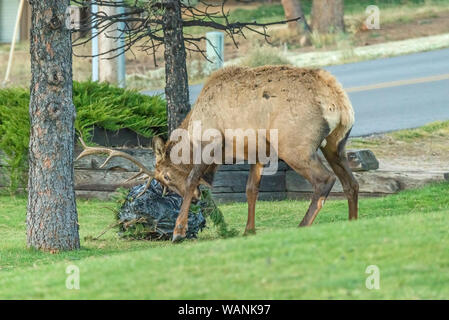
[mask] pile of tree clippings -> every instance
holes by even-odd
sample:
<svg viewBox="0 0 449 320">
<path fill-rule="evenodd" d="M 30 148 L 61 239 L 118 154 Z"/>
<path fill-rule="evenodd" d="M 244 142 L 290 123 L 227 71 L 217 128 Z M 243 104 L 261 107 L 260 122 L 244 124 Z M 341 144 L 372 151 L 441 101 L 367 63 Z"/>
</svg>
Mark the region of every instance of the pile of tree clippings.
<svg viewBox="0 0 449 320">
<path fill-rule="evenodd" d="M 145 184 L 139 185 L 132 188 L 126 196 L 118 200 L 119 204 L 119 208 L 116 215 L 116 223 L 112 226 L 118 226 L 119 230 L 119 236 L 125 239 L 132 240 L 171 240 L 178 215 L 182 204 L 183 199 L 180 195 L 165 189 L 157 180 L 153 179 L 148 189 L 140 195 L 145 188 Z M 201 192 L 201 198 L 196 204 L 192 204 L 188 216 L 188 227 L 186 235 L 187 239 L 197 238 L 198 233 L 202 231 L 206 226 L 206 218 L 210 218 L 221 237 L 228 237 L 236 234 L 236 230 L 229 230 L 222 213 L 213 200 L 208 189 L 202 187 Z"/>
</svg>

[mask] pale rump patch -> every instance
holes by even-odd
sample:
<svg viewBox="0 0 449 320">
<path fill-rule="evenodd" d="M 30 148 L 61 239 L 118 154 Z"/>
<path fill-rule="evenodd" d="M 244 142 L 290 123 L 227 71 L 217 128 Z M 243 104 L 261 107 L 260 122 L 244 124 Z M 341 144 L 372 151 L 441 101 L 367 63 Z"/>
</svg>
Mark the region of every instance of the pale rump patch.
<svg viewBox="0 0 449 320">
<path fill-rule="evenodd" d="M 342 86 L 332 74 L 325 70 L 319 70 L 318 73 L 321 78 L 327 85 L 322 87 L 320 90 L 320 104 L 323 116 L 330 128 L 330 135 L 332 135 L 334 141 L 337 145 L 346 135 L 353 125 L 355 120 L 354 111 L 351 103 L 345 91 Z"/>
</svg>

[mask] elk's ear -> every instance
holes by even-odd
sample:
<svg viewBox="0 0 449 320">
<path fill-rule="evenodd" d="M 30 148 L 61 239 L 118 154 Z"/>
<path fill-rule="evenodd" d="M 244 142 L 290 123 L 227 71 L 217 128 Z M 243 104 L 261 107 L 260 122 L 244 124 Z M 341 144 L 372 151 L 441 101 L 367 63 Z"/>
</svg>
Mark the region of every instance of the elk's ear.
<svg viewBox="0 0 449 320">
<path fill-rule="evenodd" d="M 156 157 L 156 162 L 158 162 L 165 159 L 165 143 L 162 138 L 158 137 L 154 137 L 152 141 L 152 147 Z"/>
</svg>

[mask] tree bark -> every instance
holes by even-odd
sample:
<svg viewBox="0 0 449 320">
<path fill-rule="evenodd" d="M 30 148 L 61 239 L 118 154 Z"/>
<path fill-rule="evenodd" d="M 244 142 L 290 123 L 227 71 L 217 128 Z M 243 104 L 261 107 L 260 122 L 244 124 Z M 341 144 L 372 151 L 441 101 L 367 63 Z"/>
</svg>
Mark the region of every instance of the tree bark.
<svg viewBox="0 0 449 320">
<path fill-rule="evenodd" d="M 167 0 L 165 3 L 165 9 L 163 17 L 163 22 L 164 44 L 165 49 L 164 54 L 165 61 L 166 83 L 165 92 L 167 103 L 167 113 L 168 131 L 169 135 L 175 129 L 179 126 L 190 110 L 188 81 L 186 61 L 186 54 L 184 42 L 182 20 L 179 0 Z"/>
<path fill-rule="evenodd" d="M 117 29 L 117 25 L 113 24 L 107 28 L 104 32 L 100 33 L 98 37 L 99 43 L 99 52 L 103 54 L 99 58 L 99 82 L 107 82 L 116 85 L 118 84 L 118 57 L 111 58 L 118 54 L 116 50 L 117 46 L 117 39 L 118 34 Z M 116 13 L 116 7 L 110 6 L 100 6 L 99 9 L 100 12 L 104 12 L 108 16 L 114 16 Z"/>
<path fill-rule="evenodd" d="M 288 20 L 300 17 L 301 19 L 297 21 L 294 21 L 288 22 L 288 28 L 291 29 L 300 29 L 302 24 L 304 31 L 309 32 L 310 28 L 307 22 L 303 12 L 300 0 L 281 0 L 281 3 L 284 9 L 286 19 Z"/>
<path fill-rule="evenodd" d="M 27 222 L 27 240 L 28 246 L 51 252 L 78 249 L 80 246 L 78 230 L 78 220 L 75 200 L 73 158 L 74 154 L 74 128 L 75 110 L 72 100 L 72 58 L 71 31 L 67 28 L 65 13 L 70 1 L 39 0 L 31 0 L 32 12 L 31 43 L 31 67 L 32 77 L 31 81 L 30 118 L 29 168 Z"/>
<path fill-rule="evenodd" d="M 345 29 L 344 24 L 344 7 L 343 0 L 313 0 L 312 9 L 312 20 L 311 24 L 312 30 L 321 33 L 330 33 L 339 31 L 344 32 Z"/>
</svg>

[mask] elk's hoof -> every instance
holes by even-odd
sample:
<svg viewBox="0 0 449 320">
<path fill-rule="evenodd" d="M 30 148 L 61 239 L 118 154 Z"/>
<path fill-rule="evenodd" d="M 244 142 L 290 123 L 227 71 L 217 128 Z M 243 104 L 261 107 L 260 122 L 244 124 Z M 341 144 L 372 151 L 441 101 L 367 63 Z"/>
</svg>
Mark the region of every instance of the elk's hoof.
<svg viewBox="0 0 449 320">
<path fill-rule="evenodd" d="M 246 229 L 243 235 L 243 236 L 247 236 L 254 235 L 256 234 L 256 230 L 254 229 L 248 229 L 247 231 Z"/>
<path fill-rule="evenodd" d="M 182 235 L 178 234 L 173 234 L 172 242 L 174 243 L 178 243 L 183 241 L 186 237 Z"/>
</svg>

